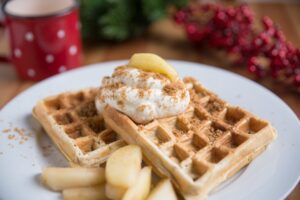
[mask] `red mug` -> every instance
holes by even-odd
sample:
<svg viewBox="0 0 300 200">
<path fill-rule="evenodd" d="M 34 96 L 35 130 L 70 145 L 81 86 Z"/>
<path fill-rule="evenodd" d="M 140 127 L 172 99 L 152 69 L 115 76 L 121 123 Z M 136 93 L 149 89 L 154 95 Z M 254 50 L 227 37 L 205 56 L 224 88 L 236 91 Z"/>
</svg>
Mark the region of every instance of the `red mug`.
<svg viewBox="0 0 300 200">
<path fill-rule="evenodd" d="M 11 62 L 14 66 L 20 78 L 28 80 L 40 80 L 61 72 L 80 66 L 81 58 L 81 48 L 79 14 L 79 8 L 77 0 L 8 0 L 1 6 L 4 14 L 4 21 L 1 25 L 8 30 L 11 53 L 9 57 L 1 56 L 0 60 Z"/>
</svg>

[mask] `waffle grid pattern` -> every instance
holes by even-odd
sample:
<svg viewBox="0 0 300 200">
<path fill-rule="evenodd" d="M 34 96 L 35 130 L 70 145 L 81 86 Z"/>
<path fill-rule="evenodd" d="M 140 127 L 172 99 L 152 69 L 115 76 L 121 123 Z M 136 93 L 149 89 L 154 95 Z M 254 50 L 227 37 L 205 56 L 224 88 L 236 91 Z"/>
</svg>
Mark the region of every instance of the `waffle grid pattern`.
<svg viewBox="0 0 300 200">
<path fill-rule="evenodd" d="M 268 126 L 268 123 L 255 117 L 251 114 L 238 107 L 231 106 L 203 87 L 192 80 L 187 79 L 186 82 L 191 94 L 192 106 L 184 113 L 178 116 L 155 121 L 145 126 L 144 136 L 160 148 L 162 153 L 166 155 L 184 171 L 194 182 L 200 178 L 208 171 L 224 159 L 228 155 L 233 152 L 245 142 L 251 138 L 253 134 L 257 133 L 264 128 Z"/>
<path fill-rule="evenodd" d="M 116 133 L 107 127 L 102 116 L 98 115 L 96 109 L 94 101 L 97 91 L 97 89 L 89 89 L 71 93 L 63 93 L 55 97 L 51 97 L 43 102 L 49 115 L 54 119 L 56 124 L 61 127 L 68 136 L 74 143 L 74 147 L 77 147 L 81 150 L 82 154 L 87 154 L 96 150 L 100 149 L 109 145 L 117 145 L 121 141 Z"/>
</svg>

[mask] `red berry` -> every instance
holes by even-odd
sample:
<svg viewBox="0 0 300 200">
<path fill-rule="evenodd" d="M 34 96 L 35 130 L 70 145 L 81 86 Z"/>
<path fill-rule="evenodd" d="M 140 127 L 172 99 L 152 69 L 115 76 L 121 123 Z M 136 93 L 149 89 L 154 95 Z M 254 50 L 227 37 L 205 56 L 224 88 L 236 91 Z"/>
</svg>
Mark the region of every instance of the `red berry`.
<svg viewBox="0 0 300 200">
<path fill-rule="evenodd" d="M 293 78 L 293 84 L 300 87 L 300 49 L 295 48 L 293 45 L 287 42 L 283 33 L 273 22 L 269 17 L 263 17 L 261 21 L 263 25 L 263 29 L 259 32 L 253 28 L 253 13 L 249 6 L 244 4 L 238 7 L 224 7 L 219 4 L 193 4 L 193 6 L 189 6 L 175 13 L 174 20 L 185 27 L 188 37 L 192 42 L 197 44 L 202 43 L 207 43 L 212 47 L 222 49 L 229 54 L 234 54 L 237 58 L 240 64 L 246 64 L 249 71 L 258 77 L 262 77 L 269 75 L 276 79 L 281 73 L 289 78 Z M 209 18 L 202 18 L 198 13 L 204 16 L 212 16 Z M 258 60 L 261 56 L 263 60 Z M 269 61 L 264 62 L 265 58 Z M 262 66 L 259 64 L 265 64 Z"/>
<path fill-rule="evenodd" d="M 285 37 L 282 31 L 277 30 L 276 32 L 275 30 L 274 37 L 280 41 L 285 41 Z"/>
<path fill-rule="evenodd" d="M 294 81 L 293 82 L 295 86 L 300 86 L 300 74 L 298 74 L 294 77 Z"/>
<path fill-rule="evenodd" d="M 220 20 L 220 22 L 222 22 L 226 20 L 227 18 L 226 14 L 224 13 L 226 12 L 221 11 L 219 12 L 217 12 L 216 15 L 216 19 Z"/>
<path fill-rule="evenodd" d="M 248 71 L 252 73 L 256 73 L 257 69 L 257 66 L 253 64 L 249 64 L 251 65 L 248 65 Z"/>
<path fill-rule="evenodd" d="M 272 57 L 276 57 L 277 56 L 279 52 L 278 49 L 274 48 L 271 50 L 271 55 Z"/>
<path fill-rule="evenodd" d="M 184 21 L 186 18 L 186 13 L 185 12 L 181 10 L 181 11 L 176 12 L 174 16 L 175 21 L 179 24 L 184 22 Z"/>
<path fill-rule="evenodd" d="M 256 64 L 257 62 L 257 61 L 256 57 L 252 57 L 249 59 L 249 63 L 252 64 Z"/>
<path fill-rule="evenodd" d="M 278 51 L 278 57 L 282 59 L 286 57 L 286 50 L 282 49 Z"/>
<path fill-rule="evenodd" d="M 265 45 L 270 44 L 271 40 L 270 36 L 266 33 L 262 33 L 260 36 L 261 39 L 263 44 Z"/>
<path fill-rule="evenodd" d="M 263 43 L 261 38 L 257 38 L 254 40 L 254 44 L 256 47 L 260 47 Z"/>
<path fill-rule="evenodd" d="M 264 16 L 262 20 L 263 24 L 265 28 L 265 29 L 269 30 L 267 29 L 273 28 L 274 25 L 273 22 L 269 17 L 265 16 Z"/>
<path fill-rule="evenodd" d="M 258 67 L 256 72 L 255 75 L 259 78 L 265 77 L 266 75 L 266 71 L 261 68 Z"/>
<path fill-rule="evenodd" d="M 226 14 L 227 12 L 228 16 L 232 17 L 236 16 L 236 12 L 234 8 L 230 7 L 229 9 L 228 7 Z"/>
<path fill-rule="evenodd" d="M 242 14 L 246 17 L 252 18 L 253 15 L 251 10 L 248 6 L 244 4 L 245 5 L 241 5 L 240 7 L 241 11 L 241 15 Z"/>
<path fill-rule="evenodd" d="M 194 34 L 197 30 L 197 28 L 195 24 L 189 24 L 186 26 L 186 30 L 188 34 Z"/>
</svg>

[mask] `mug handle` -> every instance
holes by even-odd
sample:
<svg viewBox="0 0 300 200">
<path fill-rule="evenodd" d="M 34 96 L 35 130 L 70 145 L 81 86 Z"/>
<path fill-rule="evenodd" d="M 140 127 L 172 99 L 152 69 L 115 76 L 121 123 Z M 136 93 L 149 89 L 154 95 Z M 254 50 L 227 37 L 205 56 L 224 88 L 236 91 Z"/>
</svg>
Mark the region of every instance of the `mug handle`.
<svg viewBox="0 0 300 200">
<path fill-rule="evenodd" d="M 0 62 L 9 63 L 10 61 L 9 57 L 5 55 L 0 55 Z M 5 30 L 5 25 L 4 21 L 1 21 L 0 19 L 0 28 L 4 28 Z"/>
</svg>

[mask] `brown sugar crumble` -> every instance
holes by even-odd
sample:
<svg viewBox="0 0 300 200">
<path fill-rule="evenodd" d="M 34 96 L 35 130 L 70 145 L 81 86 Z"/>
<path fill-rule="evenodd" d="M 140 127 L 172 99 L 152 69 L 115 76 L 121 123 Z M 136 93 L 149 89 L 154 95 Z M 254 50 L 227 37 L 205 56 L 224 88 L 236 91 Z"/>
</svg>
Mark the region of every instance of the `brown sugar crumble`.
<svg viewBox="0 0 300 200">
<path fill-rule="evenodd" d="M 209 130 L 208 137 L 210 142 L 215 142 L 217 138 L 224 134 L 224 131 L 223 131 L 219 129 L 213 128 L 215 127 L 210 127 Z"/>
<path fill-rule="evenodd" d="M 139 98 L 144 98 L 145 94 L 145 91 L 141 89 L 139 91 L 138 89 L 138 94 Z"/>
<path fill-rule="evenodd" d="M 15 139 L 16 138 L 15 135 L 10 134 L 9 136 L 8 134 L 8 139 L 11 140 Z"/>
<path fill-rule="evenodd" d="M 11 129 L 6 129 L 2 130 L 2 133 L 6 133 L 11 132 Z"/>
<path fill-rule="evenodd" d="M 175 82 L 168 84 L 163 87 L 163 92 L 168 95 L 171 96 L 175 96 L 177 92 L 178 91 L 186 89 L 184 88 L 184 84 L 180 82 L 176 81 L 178 82 Z"/>
<path fill-rule="evenodd" d="M 184 130 L 176 128 L 172 128 L 174 129 L 172 131 L 174 135 L 178 138 L 180 138 L 180 137 L 188 134 L 191 132 L 188 130 Z"/>
<path fill-rule="evenodd" d="M 137 111 L 140 112 L 144 112 L 144 111 L 146 107 L 145 105 L 141 105 L 137 107 Z"/>
<path fill-rule="evenodd" d="M 117 103 L 119 106 L 123 107 L 125 104 L 123 100 L 118 100 Z"/>
<path fill-rule="evenodd" d="M 71 115 L 69 114 L 71 113 L 67 113 L 63 114 L 62 115 L 60 114 L 56 116 L 55 117 L 56 120 L 58 124 L 68 124 L 72 122 L 73 120 Z"/>
<path fill-rule="evenodd" d="M 124 66 L 120 66 L 115 69 L 112 75 L 112 77 L 114 77 L 122 75 L 125 71 L 126 70 L 131 68 L 125 65 Z"/>
<path fill-rule="evenodd" d="M 167 81 L 168 79 L 165 75 L 158 73 L 152 72 L 141 70 L 139 70 L 140 74 L 139 72 L 139 78 L 142 80 L 146 80 L 152 77 L 152 78 L 163 81 Z"/>
<path fill-rule="evenodd" d="M 184 131 L 176 129 L 175 127 L 172 132 L 173 132 L 176 137 L 179 137 L 183 135 L 184 133 Z"/>
<path fill-rule="evenodd" d="M 94 101 L 90 102 L 89 102 L 78 111 L 78 114 L 82 117 L 88 117 L 95 116 L 97 113 Z"/>
<path fill-rule="evenodd" d="M 103 102 L 105 101 L 105 95 L 103 94 L 102 93 L 103 90 L 102 89 L 110 90 L 110 91 L 115 91 L 113 90 L 121 88 L 125 86 L 125 84 L 120 82 L 116 82 L 118 83 L 114 83 L 100 87 L 99 91 L 99 95 L 97 95 L 97 99 L 98 99 Z M 121 96 L 124 99 L 126 99 L 126 92 L 127 91 L 123 90 Z M 115 93 L 113 92 L 113 93 L 111 97 L 111 98 L 115 97 Z"/>
<path fill-rule="evenodd" d="M 24 128 L 20 128 L 16 127 L 15 128 L 9 128 L 2 130 L 2 133 L 10 133 L 7 135 L 7 139 L 15 141 L 21 144 L 25 143 L 29 138 L 33 136 L 33 133 L 31 132 L 26 131 Z M 12 148 L 15 146 L 11 144 L 8 144 L 8 146 L 10 146 Z M 14 126 L 11 124 L 10 124 L 10 127 Z"/>
<path fill-rule="evenodd" d="M 14 128 L 14 131 L 17 132 L 20 137 L 21 140 L 26 141 L 30 138 L 28 137 L 32 137 L 33 135 L 33 133 L 29 132 L 30 133 L 26 133 L 26 130 L 23 128 Z"/>
<path fill-rule="evenodd" d="M 111 89 L 117 89 L 125 86 L 125 84 L 121 82 L 116 82 L 118 83 L 114 83 L 106 86 L 106 88 Z"/>
<path fill-rule="evenodd" d="M 186 95 L 184 94 L 186 93 L 182 93 L 181 95 L 181 99 L 184 99 Z"/>
<path fill-rule="evenodd" d="M 195 92 L 194 90 L 189 90 L 190 95 L 191 103 L 195 105 L 198 105 L 202 104 L 201 99 Z"/>
<path fill-rule="evenodd" d="M 200 119 L 196 117 L 193 117 L 190 121 L 190 122 L 196 130 L 200 128 L 202 124 Z"/>
<path fill-rule="evenodd" d="M 127 95 L 125 90 L 123 90 L 121 94 L 121 98 L 124 100 L 128 99 L 127 98 Z"/>
<path fill-rule="evenodd" d="M 207 104 L 206 106 L 205 106 L 208 111 L 208 112 L 212 113 L 219 112 L 223 109 L 223 105 L 219 102 L 215 101 L 211 101 L 211 99 Z"/>
</svg>

